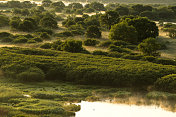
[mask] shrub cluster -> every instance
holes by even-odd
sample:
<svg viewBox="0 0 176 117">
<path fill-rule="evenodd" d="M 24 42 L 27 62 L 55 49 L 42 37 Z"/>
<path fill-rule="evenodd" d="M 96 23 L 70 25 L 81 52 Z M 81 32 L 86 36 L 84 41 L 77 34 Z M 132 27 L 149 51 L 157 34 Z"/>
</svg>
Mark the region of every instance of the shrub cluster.
<svg viewBox="0 0 176 117">
<path fill-rule="evenodd" d="M 87 39 L 84 41 L 84 45 L 89 46 L 95 46 L 100 43 L 98 40 L 94 39 Z"/>
<path fill-rule="evenodd" d="M 20 48 L 2 48 L 0 54 L 0 65 L 5 74 L 6 75 L 15 77 L 18 74 L 28 71 L 31 66 L 36 67 L 42 70 L 46 76 L 48 80 L 52 80 L 54 76 L 54 80 L 61 80 L 79 83 L 82 84 L 108 85 L 121 87 L 122 86 L 128 86 L 128 87 L 132 86 L 136 87 L 141 86 L 152 85 L 157 79 L 166 75 L 176 73 L 176 67 L 172 66 L 150 63 L 151 62 L 131 60 L 101 56 L 96 56 L 84 54 L 76 53 L 69 53 L 60 51 L 48 50 L 48 53 L 53 53 L 53 55 L 46 54 L 47 50 L 43 50 L 24 48 L 26 49 Z M 39 51 L 38 54 L 31 51 Z"/>
<path fill-rule="evenodd" d="M 10 33 L 6 32 L 0 32 L 0 38 L 1 36 L 0 41 L 0 42 L 7 43 L 16 43 L 14 44 L 21 43 L 34 43 L 43 42 L 43 40 L 48 39 L 50 39 L 50 37 L 48 33 L 46 32 L 42 32 L 31 35 L 31 34 L 22 35 L 18 34 L 14 35 Z"/>
<path fill-rule="evenodd" d="M 172 74 L 162 77 L 155 82 L 155 88 L 159 90 L 170 92 L 176 93 L 176 74 Z"/>
</svg>

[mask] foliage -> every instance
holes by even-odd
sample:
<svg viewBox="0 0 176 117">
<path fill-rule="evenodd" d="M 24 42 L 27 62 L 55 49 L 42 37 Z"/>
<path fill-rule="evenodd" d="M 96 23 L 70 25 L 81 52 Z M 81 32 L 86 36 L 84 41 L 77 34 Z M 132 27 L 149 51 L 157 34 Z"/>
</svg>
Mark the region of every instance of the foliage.
<svg viewBox="0 0 176 117">
<path fill-rule="evenodd" d="M 115 51 L 115 52 L 124 53 L 129 53 L 131 52 L 127 49 L 121 48 L 120 46 L 110 45 L 108 49 L 112 52 Z"/>
<path fill-rule="evenodd" d="M 43 27 L 47 28 L 54 29 L 58 27 L 57 24 L 56 18 L 55 20 L 53 17 L 45 16 L 40 20 L 40 25 Z"/>
<path fill-rule="evenodd" d="M 94 55 L 103 55 L 107 56 L 108 54 L 108 53 L 100 50 L 96 50 L 91 53 Z"/>
<path fill-rule="evenodd" d="M 128 24 L 124 22 L 120 22 L 122 23 L 117 24 L 112 27 L 110 31 L 109 38 L 112 40 L 121 40 L 132 43 L 136 43 L 137 41 L 138 36 L 138 32 L 136 30 L 133 26 L 128 26 Z"/>
<path fill-rule="evenodd" d="M 138 34 L 138 42 L 140 42 L 147 38 L 151 37 L 154 38 L 158 36 L 159 32 L 158 27 L 157 27 L 155 22 L 150 21 L 148 18 L 141 17 L 137 17 L 135 18 L 131 18 L 133 19 L 126 18 L 125 20 L 128 24 L 129 26 L 133 26 L 136 30 Z"/>
<path fill-rule="evenodd" d="M 101 15 L 100 19 L 102 24 L 106 25 L 108 29 L 111 29 L 111 26 L 118 23 L 119 21 L 119 16 L 118 12 L 114 11 L 106 11 L 106 13 L 102 15 Z"/>
<path fill-rule="evenodd" d="M 97 26 L 89 26 L 87 29 L 86 34 L 85 32 L 86 37 L 91 38 L 100 38 L 101 36 L 101 32 Z"/>
<path fill-rule="evenodd" d="M 158 55 L 156 51 L 160 49 L 160 46 L 157 42 L 155 38 L 149 38 L 147 39 L 146 39 L 141 43 L 138 45 L 138 49 L 143 52 L 143 54 L 150 56 L 154 56 Z"/>
<path fill-rule="evenodd" d="M 155 88 L 157 88 L 159 90 L 170 92 L 174 92 L 175 94 L 176 90 L 176 74 L 172 74 L 162 77 L 155 82 Z"/>
<path fill-rule="evenodd" d="M 60 46 L 62 46 L 61 49 L 62 50 L 75 53 L 83 51 L 82 42 L 82 41 L 71 40 L 67 40 Z"/>
<path fill-rule="evenodd" d="M 40 48 L 46 49 L 50 49 L 52 45 L 50 44 L 52 43 L 45 43 L 41 45 Z"/>
<path fill-rule="evenodd" d="M 99 42 L 99 41 L 95 39 L 87 39 L 85 40 L 84 41 L 84 45 L 89 46 L 94 46 L 100 43 Z"/>
<path fill-rule="evenodd" d="M 1 49 L 0 57 L 0 61 L 1 69 L 7 74 L 11 73 L 18 74 L 27 70 L 31 65 L 39 68 L 46 74 L 50 69 L 54 68 L 59 67 L 62 72 L 65 76 L 63 80 L 68 81 L 75 82 L 83 84 L 87 84 L 108 85 L 112 85 L 120 87 L 121 86 L 133 86 L 135 87 L 147 85 L 151 85 L 158 79 L 156 78 L 162 77 L 169 74 L 175 73 L 176 69 L 174 66 L 170 66 L 158 64 L 151 63 L 143 61 L 130 60 L 124 59 L 115 58 L 100 56 L 91 55 L 76 53 L 71 53 L 63 52 L 59 51 L 43 50 L 24 48 L 6 48 Z M 57 75 L 56 79 L 58 78 L 60 79 L 59 75 Z M 14 59 L 9 59 L 12 58 Z"/>
<path fill-rule="evenodd" d="M 43 81 L 45 77 L 45 75 L 42 70 L 38 68 L 33 68 L 35 67 L 31 68 L 33 67 L 30 68 L 26 71 L 22 72 L 17 75 L 17 79 L 20 81 L 25 82 L 37 82 L 35 81 L 39 82 Z"/>
<path fill-rule="evenodd" d="M 0 14 L 0 27 L 7 26 L 9 25 L 9 18 L 7 16 L 3 15 Z"/>
<path fill-rule="evenodd" d="M 104 41 L 100 43 L 100 46 L 103 47 L 109 47 L 112 43 L 112 41 L 108 40 L 106 41 Z"/>
</svg>

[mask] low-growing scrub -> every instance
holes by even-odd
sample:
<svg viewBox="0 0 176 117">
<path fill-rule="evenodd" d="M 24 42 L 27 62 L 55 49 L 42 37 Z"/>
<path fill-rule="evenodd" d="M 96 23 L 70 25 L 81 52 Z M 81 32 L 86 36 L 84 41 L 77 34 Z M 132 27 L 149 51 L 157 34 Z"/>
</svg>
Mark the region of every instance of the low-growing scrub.
<svg viewBox="0 0 176 117">
<path fill-rule="evenodd" d="M 162 77 L 155 82 L 155 88 L 162 91 L 172 92 L 176 93 L 176 74 L 172 74 Z"/>
<path fill-rule="evenodd" d="M 99 41 L 95 39 L 87 39 L 84 41 L 84 45 L 89 46 L 95 46 L 100 43 L 99 42 Z"/>
<path fill-rule="evenodd" d="M 150 63 L 151 62 L 131 60 L 101 56 L 89 55 L 77 53 L 69 53 L 60 51 L 56 51 L 48 50 L 48 53 L 54 53 L 49 56 L 49 54 L 46 54 L 47 50 L 41 50 L 35 49 L 41 52 L 37 55 L 34 51 L 34 53 L 28 53 L 34 49 L 24 48 L 2 48 L 0 55 L 0 62 L 1 68 L 5 74 L 11 74 L 9 73 L 18 74 L 27 71 L 31 65 L 40 68 L 46 75 L 52 69 L 58 68 L 56 71 L 50 73 L 47 78 L 48 80 L 53 79 L 53 76 L 55 80 L 61 80 L 79 83 L 80 84 L 89 84 L 104 85 L 108 85 L 120 87 L 125 86 L 130 87 L 132 86 L 137 87 L 151 85 L 159 78 L 169 74 L 176 73 L 176 66 L 172 66 Z M 58 71 L 57 75 L 51 75 L 56 73 Z M 61 73 L 62 78 L 58 75 Z M 13 57 L 13 59 L 10 58 Z M 117 55 L 112 55 L 115 56 Z"/>
</svg>

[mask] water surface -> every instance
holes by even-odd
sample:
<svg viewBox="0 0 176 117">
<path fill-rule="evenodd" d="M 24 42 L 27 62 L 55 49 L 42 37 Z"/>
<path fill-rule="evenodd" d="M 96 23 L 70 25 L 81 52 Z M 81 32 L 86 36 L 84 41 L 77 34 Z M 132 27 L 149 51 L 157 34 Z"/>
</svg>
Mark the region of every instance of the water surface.
<svg viewBox="0 0 176 117">
<path fill-rule="evenodd" d="M 176 112 L 167 111 L 161 108 L 162 107 L 154 106 L 140 106 L 134 105 L 120 104 L 116 104 L 104 102 L 92 102 L 82 101 L 82 102 L 78 104 L 81 105 L 81 110 L 78 112 L 76 112 L 76 117 L 176 117 Z"/>
</svg>

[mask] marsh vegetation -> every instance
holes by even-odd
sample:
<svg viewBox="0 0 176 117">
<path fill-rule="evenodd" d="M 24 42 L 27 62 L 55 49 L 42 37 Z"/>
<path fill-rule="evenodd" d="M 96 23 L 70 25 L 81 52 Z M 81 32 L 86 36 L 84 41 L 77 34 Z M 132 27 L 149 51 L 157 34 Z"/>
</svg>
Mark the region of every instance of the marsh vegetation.
<svg viewBox="0 0 176 117">
<path fill-rule="evenodd" d="M 148 1 L 148 4 L 130 4 L 121 4 L 121 2 L 110 4 L 103 1 L 99 2 L 89 1 L 91 3 L 81 4 L 82 1 L 63 1 L 56 1 L 45 0 L 37 2 L 21 1 L 12 1 L 0 2 L 0 82 L 0 115 L 10 117 L 18 117 L 22 116 L 33 117 L 43 116 L 50 117 L 75 116 L 75 112 L 79 111 L 81 107 L 75 104 L 84 101 L 100 101 L 111 100 L 127 104 L 133 103 L 136 104 L 153 104 L 158 105 L 170 111 L 176 112 L 176 64 L 174 52 L 175 52 L 176 25 L 174 23 L 176 20 L 176 8 L 173 3 L 174 1 L 170 0 L 167 5 L 161 4 L 165 2 L 163 1 L 159 4 L 149 4 L 153 1 Z M 124 3 L 130 1 L 122 1 Z"/>
</svg>

